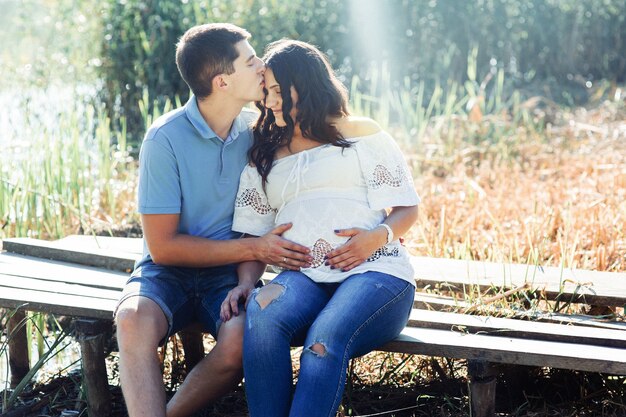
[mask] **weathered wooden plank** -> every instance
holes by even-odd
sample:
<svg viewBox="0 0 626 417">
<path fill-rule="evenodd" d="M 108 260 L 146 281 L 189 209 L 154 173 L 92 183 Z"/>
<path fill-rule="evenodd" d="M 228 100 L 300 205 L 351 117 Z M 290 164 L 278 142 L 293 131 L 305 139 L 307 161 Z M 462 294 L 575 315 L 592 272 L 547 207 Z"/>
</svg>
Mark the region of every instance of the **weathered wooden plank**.
<svg viewBox="0 0 626 417">
<path fill-rule="evenodd" d="M 552 313 L 505 308 L 487 305 L 474 305 L 468 302 L 458 299 L 452 297 L 420 292 L 419 288 L 415 295 L 414 308 L 424 310 L 451 312 L 457 312 L 462 313 L 470 308 L 474 314 L 485 316 L 507 317 L 512 319 L 527 320 L 550 323 L 593 327 L 620 330 L 626 330 L 626 323 L 600 317 L 577 314 Z"/>
<path fill-rule="evenodd" d="M 477 261 L 470 261 L 423 257 L 413 257 L 412 262 L 416 272 L 416 280 L 419 287 L 436 287 L 458 292 L 466 291 L 468 286 L 478 286 L 482 292 L 494 287 L 513 288 L 528 284 L 535 290 L 542 290 L 544 295 L 550 299 L 570 300 L 590 304 L 623 306 L 626 302 L 626 273 L 612 273 L 584 270 L 577 270 L 519 264 L 507 264 Z M 33 255 L 129 271 L 133 267 L 132 263 L 141 256 L 141 239 L 85 236 L 70 236 L 57 241 L 49 242 L 33 239 L 8 239 L 4 241 L 5 248 Z"/>
<path fill-rule="evenodd" d="M 465 308 L 470 308 L 472 303 L 450 297 L 421 292 L 418 289 L 415 295 L 414 308 L 429 310 L 444 311 L 456 311 Z"/>
<path fill-rule="evenodd" d="M 27 278 L 22 277 L 18 279 L 14 276 L 10 276 L 0 273 L 0 292 L 8 288 L 12 288 L 36 291 L 37 292 L 45 292 L 53 294 L 81 296 L 87 298 L 94 298 L 116 300 L 120 298 L 121 290 L 110 290 L 90 287 L 81 285 L 47 281 L 43 280 Z"/>
<path fill-rule="evenodd" d="M 87 298 L 82 296 L 53 294 L 48 292 L 35 291 L 12 288 L 0 288 L 0 306 L 7 308 L 15 308 L 23 306 L 24 310 L 35 311 L 39 311 L 54 314 L 103 319 L 112 319 L 112 314 L 115 308 L 117 300 L 94 298 Z"/>
<path fill-rule="evenodd" d="M 70 244 L 57 241 L 51 242 L 42 240 L 25 238 L 4 239 L 2 248 L 8 252 L 29 256 L 104 268 L 128 272 L 132 271 L 135 261 L 139 258 L 136 254 L 126 252 L 122 250 L 94 248 L 89 245 L 79 246 L 78 241 Z M 82 243 L 85 243 L 93 237 L 86 237 L 88 239 Z"/>
<path fill-rule="evenodd" d="M 395 352 L 465 359 L 481 359 L 491 362 L 533 366 L 561 368 L 618 375 L 626 375 L 626 349 L 586 345 L 577 345 L 561 342 L 530 340 L 489 335 L 469 334 L 443 330 L 406 327 L 397 339 L 383 346 L 377 350 Z"/>
<path fill-rule="evenodd" d="M 516 288 L 528 284 L 533 290 L 542 290 L 547 298 L 552 299 L 559 297 L 564 300 L 611 306 L 622 306 L 626 304 L 626 273 L 603 272 L 584 270 L 574 270 L 567 268 L 546 267 L 518 264 L 507 264 L 477 261 L 469 261 L 423 257 L 412 257 L 411 262 L 414 267 L 416 280 L 418 287 L 435 287 L 457 292 L 466 292 L 469 286 L 478 286 L 483 292 L 493 287 L 502 288 Z"/>
<path fill-rule="evenodd" d="M 622 324 L 622 330 L 596 328 L 580 326 L 572 326 L 550 323 L 542 323 L 515 319 L 432 311 L 413 309 L 409 319 L 409 326 L 448 330 L 469 333 L 491 334 L 503 337 L 510 337 L 584 344 L 612 347 L 620 347 L 626 349 L 626 324 Z"/>
<path fill-rule="evenodd" d="M 84 249 L 88 248 L 94 250 L 103 250 L 112 251 L 129 254 L 134 254 L 138 260 L 143 252 L 143 238 L 137 238 L 117 237 L 105 236 L 70 235 L 52 242 L 59 247 L 76 250 Z"/>
<path fill-rule="evenodd" d="M 564 324 L 574 326 L 581 326 L 601 328 L 605 329 L 624 330 L 626 329 L 626 322 L 613 321 L 596 317 L 577 314 L 547 313 L 543 313 L 519 311 L 512 317 L 518 319 L 528 319 L 534 321 L 546 322 L 558 324 Z"/>
<path fill-rule="evenodd" d="M 20 277 L 32 278 L 41 280 L 85 285 L 99 288 L 118 289 L 122 289 L 129 276 L 127 273 L 102 269 L 63 262 L 46 260 L 38 258 L 14 254 L 3 251 L 0 255 L 0 274 L 15 276 L 17 280 Z"/>
</svg>

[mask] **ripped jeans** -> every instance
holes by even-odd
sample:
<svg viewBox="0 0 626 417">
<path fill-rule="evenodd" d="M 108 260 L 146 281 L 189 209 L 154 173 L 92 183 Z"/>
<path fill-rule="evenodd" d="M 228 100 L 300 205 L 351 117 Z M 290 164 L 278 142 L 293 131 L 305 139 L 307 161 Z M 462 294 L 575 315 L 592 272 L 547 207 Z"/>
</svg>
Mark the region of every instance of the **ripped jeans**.
<svg viewBox="0 0 626 417">
<path fill-rule="evenodd" d="M 413 303 L 415 291 L 411 284 L 393 276 L 377 272 L 369 272 L 353 275 L 341 283 L 316 283 L 300 272 L 285 271 L 263 288 L 254 292 L 247 308 L 246 327 L 244 333 L 244 368 L 246 396 L 251 417 L 323 416 L 334 417 L 342 399 L 349 359 L 362 355 L 395 338 L 406 325 Z M 292 398 L 292 370 L 290 346 L 304 346 L 300 360 L 300 370 L 297 384 Z"/>
</svg>

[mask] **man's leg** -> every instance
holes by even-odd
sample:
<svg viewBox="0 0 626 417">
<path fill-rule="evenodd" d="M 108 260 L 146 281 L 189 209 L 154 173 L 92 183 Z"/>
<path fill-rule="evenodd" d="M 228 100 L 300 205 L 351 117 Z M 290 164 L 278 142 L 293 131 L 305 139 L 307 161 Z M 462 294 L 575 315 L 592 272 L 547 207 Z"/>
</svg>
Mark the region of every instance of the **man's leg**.
<svg viewBox="0 0 626 417">
<path fill-rule="evenodd" d="M 241 314 L 224 323 L 220 327 L 216 344 L 206 357 L 194 367 L 176 393 L 167 405 L 167 417 L 181 417 L 190 415 L 204 406 L 217 400 L 237 386 L 242 378 L 242 351 L 243 329 L 245 321 L 245 315 Z"/>
<path fill-rule="evenodd" d="M 145 297 L 135 296 L 123 301 L 118 308 L 116 316 L 117 331 L 120 359 L 120 377 L 122 389 L 130 417 L 148 416 L 153 417 L 165 417 L 165 395 L 163 381 L 157 354 L 157 348 L 161 340 L 166 336 L 168 329 L 167 319 L 159 306 L 153 301 Z"/>
</svg>

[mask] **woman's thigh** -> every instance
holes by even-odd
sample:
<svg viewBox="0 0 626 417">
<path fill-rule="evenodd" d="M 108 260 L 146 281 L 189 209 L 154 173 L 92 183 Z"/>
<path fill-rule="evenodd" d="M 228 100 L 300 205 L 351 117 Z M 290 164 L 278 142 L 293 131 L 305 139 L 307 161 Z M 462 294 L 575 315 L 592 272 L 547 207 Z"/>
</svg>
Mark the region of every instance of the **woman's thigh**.
<svg viewBox="0 0 626 417">
<path fill-rule="evenodd" d="M 413 286 L 405 281 L 390 275 L 377 272 L 368 272 L 360 274 L 353 275 L 339 285 L 332 297 L 317 317 L 309 330 L 305 344 L 306 349 L 318 343 L 326 347 L 329 343 L 338 348 L 343 347 L 351 357 L 362 355 L 391 340 L 397 336 L 405 326 L 412 308 L 415 290 Z"/>
<path fill-rule="evenodd" d="M 248 325 L 256 328 L 269 335 L 277 331 L 287 332 L 291 338 L 291 344 L 295 345 L 303 343 L 306 332 L 330 298 L 330 294 L 321 285 L 316 283 L 300 272 L 294 271 L 284 271 L 264 287 L 254 291 L 247 308 Z"/>
</svg>

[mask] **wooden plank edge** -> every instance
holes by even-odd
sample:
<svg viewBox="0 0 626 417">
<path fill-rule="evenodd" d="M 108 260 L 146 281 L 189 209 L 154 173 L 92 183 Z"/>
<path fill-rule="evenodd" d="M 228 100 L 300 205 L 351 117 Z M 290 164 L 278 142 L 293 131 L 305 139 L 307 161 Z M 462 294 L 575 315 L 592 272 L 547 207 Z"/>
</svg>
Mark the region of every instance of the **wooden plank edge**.
<svg viewBox="0 0 626 417">
<path fill-rule="evenodd" d="M 608 329 L 592 327 L 574 326 L 563 324 L 535 322 L 517 319 L 455 313 L 431 311 L 419 309 L 413 309 L 411 313 L 407 327 L 424 328 L 454 331 L 460 333 L 491 335 L 502 337 L 522 338 L 535 340 L 556 341 L 565 343 L 584 344 L 626 349 L 626 326 L 622 329 Z"/>
<path fill-rule="evenodd" d="M 580 293 L 572 294 L 537 286 L 526 290 L 526 292 L 538 298 L 542 298 L 549 301 L 558 301 L 566 303 L 576 304 L 599 305 L 615 307 L 623 307 L 625 299 L 623 295 L 600 294 L 594 293 L 592 289 L 583 289 Z M 441 291 L 447 291 L 460 294 L 470 293 L 474 290 L 478 290 L 482 293 L 486 293 L 495 289 L 500 290 L 506 290 L 514 288 L 510 283 L 503 284 L 501 283 L 464 283 L 450 282 L 443 280 L 437 280 L 426 278 L 416 278 L 416 285 L 418 290 L 435 289 Z"/>
<path fill-rule="evenodd" d="M 82 297 L 86 299 L 119 299 L 122 292 L 122 288 L 99 288 L 94 286 L 71 283 L 56 282 L 23 277 L 18 279 L 13 276 L 7 275 L 0 273 L 0 294 L 9 289 L 15 289 L 27 291 L 35 293 L 50 294 L 62 296 L 66 295 L 73 296 Z"/>
<path fill-rule="evenodd" d="M 3 242 L 3 250 L 12 253 L 40 258 L 73 263 L 90 266 L 125 272 L 129 272 L 133 270 L 136 258 L 130 255 L 109 255 L 88 250 L 78 251 L 63 249 L 46 244 L 36 240 L 27 243 L 16 239 L 5 239 Z"/>
<path fill-rule="evenodd" d="M 14 309 L 19 308 L 27 311 L 31 311 L 64 316 L 77 317 L 83 317 L 96 319 L 113 320 L 113 311 L 109 309 L 104 309 L 100 310 L 94 309 L 84 310 L 86 309 L 36 302 L 25 302 L 18 300 L 12 300 L 4 298 L 0 298 L 0 305 L 4 308 Z"/>
<path fill-rule="evenodd" d="M 85 297 L 72 296 L 68 295 L 64 296 L 59 296 L 52 294 L 5 288 L 0 295 L 0 307 L 5 308 L 22 308 L 29 311 L 37 311 L 54 314 L 78 317 L 85 317 L 101 319 L 112 319 L 115 308 L 117 304 L 117 300 L 109 299 L 85 299 Z"/>
<path fill-rule="evenodd" d="M 625 317 L 617 315 L 602 317 L 580 314 L 570 314 L 534 311 L 528 311 L 520 309 L 512 309 L 494 306 L 489 304 L 483 305 L 472 304 L 461 299 L 453 297 L 421 292 L 417 288 L 414 304 L 414 308 L 423 310 L 459 313 L 463 313 L 465 309 L 471 308 L 473 314 L 484 316 L 504 317 L 508 318 L 533 321 L 545 323 L 564 324 L 575 326 L 621 330 L 626 330 L 626 322 L 617 320 Z"/>
<path fill-rule="evenodd" d="M 530 366 L 549 367 L 610 374 L 615 375 L 626 375 L 626 353 L 625 349 L 583 345 L 577 346 L 577 351 L 586 350 L 588 355 L 581 355 L 571 351 L 573 345 L 560 342 L 542 341 L 531 341 L 504 337 L 470 334 L 460 334 L 446 330 L 441 330 L 417 328 L 405 328 L 401 334 L 394 340 L 376 349 L 382 351 L 464 359 L 481 359 L 491 362 Z"/>
</svg>

